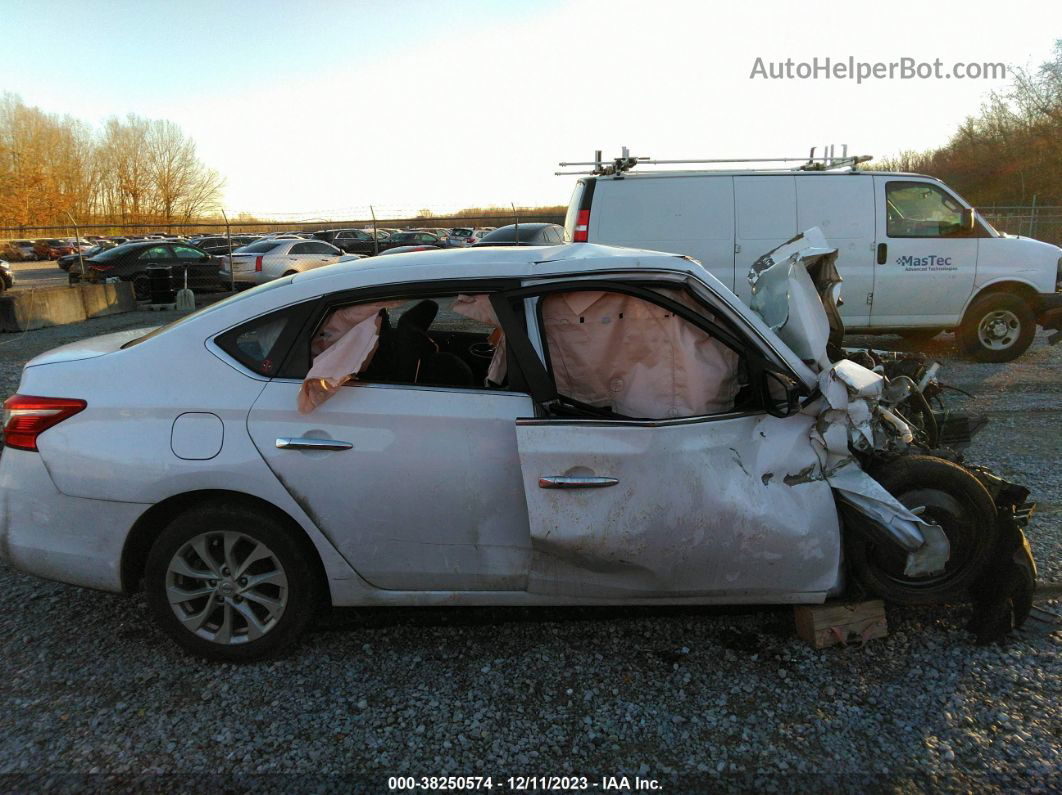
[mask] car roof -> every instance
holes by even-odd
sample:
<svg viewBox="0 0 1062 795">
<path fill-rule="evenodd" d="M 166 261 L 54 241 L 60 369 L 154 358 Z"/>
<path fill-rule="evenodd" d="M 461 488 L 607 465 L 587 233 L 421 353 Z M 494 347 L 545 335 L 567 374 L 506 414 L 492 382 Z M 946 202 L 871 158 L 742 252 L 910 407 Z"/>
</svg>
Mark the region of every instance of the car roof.
<svg viewBox="0 0 1062 795">
<path fill-rule="evenodd" d="M 372 281 L 386 284 L 391 270 L 398 277 L 394 281 L 409 281 L 413 267 L 420 278 L 436 278 L 515 277 L 532 275 L 545 264 L 551 265 L 543 272 L 556 272 L 558 264 L 567 272 L 580 273 L 614 270 L 623 262 L 630 264 L 633 260 L 639 268 L 653 269 L 684 270 L 690 267 L 691 261 L 680 255 L 586 243 L 548 246 L 527 246 L 438 249 L 397 254 L 341 263 L 300 273 L 294 277 L 295 283 L 309 283 L 317 280 L 342 279 L 348 270 L 372 271 Z"/>
</svg>

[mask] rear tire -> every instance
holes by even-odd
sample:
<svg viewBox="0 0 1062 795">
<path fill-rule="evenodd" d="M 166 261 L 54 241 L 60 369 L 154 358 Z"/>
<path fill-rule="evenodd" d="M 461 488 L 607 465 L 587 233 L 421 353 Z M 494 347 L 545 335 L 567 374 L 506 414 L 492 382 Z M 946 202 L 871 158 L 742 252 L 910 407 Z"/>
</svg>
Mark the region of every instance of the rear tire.
<svg viewBox="0 0 1062 795">
<path fill-rule="evenodd" d="M 898 546 L 890 543 L 877 544 L 859 531 L 849 527 L 845 534 L 845 549 L 849 568 L 855 580 L 867 590 L 889 602 L 904 605 L 920 605 L 967 599 L 972 586 L 990 562 L 997 543 L 996 507 L 990 494 L 976 478 L 960 466 L 932 456 L 905 456 L 881 465 L 870 474 L 891 494 L 908 508 L 924 507 L 923 518 L 942 526 L 951 546 L 950 557 L 943 572 L 925 577 L 908 577 L 903 574 L 907 553 Z"/>
<path fill-rule="evenodd" d="M 959 347 L 968 355 L 979 361 L 998 363 L 1010 361 L 1018 357 L 1028 349 L 1035 334 L 1036 318 L 1030 307 L 1019 296 L 1009 293 L 991 293 L 975 300 L 968 309 L 958 330 Z"/>
<path fill-rule="evenodd" d="M 236 505 L 213 502 L 177 516 L 159 535 L 148 554 L 144 583 L 147 600 L 160 627 L 184 649 L 214 661 L 248 662 L 276 655 L 301 635 L 320 603 L 323 590 L 310 545 L 267 513 Z"/>
</svg>

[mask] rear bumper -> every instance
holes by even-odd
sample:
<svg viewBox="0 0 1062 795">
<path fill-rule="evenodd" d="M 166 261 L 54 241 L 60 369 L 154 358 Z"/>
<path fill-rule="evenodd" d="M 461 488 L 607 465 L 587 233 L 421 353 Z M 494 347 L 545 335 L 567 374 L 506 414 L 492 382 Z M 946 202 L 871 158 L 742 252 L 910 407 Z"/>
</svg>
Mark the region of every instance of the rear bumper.
<svg viewBox="0 0 1062 795">
<path fill-rule="evenodd" d="M 113 592 L 121 592 L 121 555 L 129 530 L 148 505 L 69 497 L 57 490 L 38 453 L 5 448 L 0 454 L 0 560 L 22 571 L 51 580 Z"/>
</svg>

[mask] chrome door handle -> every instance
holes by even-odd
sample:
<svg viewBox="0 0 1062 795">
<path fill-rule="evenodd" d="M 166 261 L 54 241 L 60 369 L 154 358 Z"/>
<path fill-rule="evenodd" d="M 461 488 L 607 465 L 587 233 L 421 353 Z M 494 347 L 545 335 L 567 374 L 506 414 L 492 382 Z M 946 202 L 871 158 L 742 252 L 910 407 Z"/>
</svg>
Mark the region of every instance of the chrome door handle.
<svg viewBox="0 0 1062 795">
<path fill-rule="evenodd" d="M 538 484 L 540 488 L 549 489 L 605 488 L 618 484 L 618 479 L 610 477 L 576 476 L 544 476 L 539 479 Z"/>
<path fill-rule="evenodd" d="M 320 450 L 330 450 L 339 451 L 351 449 L 353 444 L 345 441 L 305 437 L 292 438 L 286 437 L 281 437 L 276 439 L 275 446 L 279 449 L 297 449 Z"/>
</svg>

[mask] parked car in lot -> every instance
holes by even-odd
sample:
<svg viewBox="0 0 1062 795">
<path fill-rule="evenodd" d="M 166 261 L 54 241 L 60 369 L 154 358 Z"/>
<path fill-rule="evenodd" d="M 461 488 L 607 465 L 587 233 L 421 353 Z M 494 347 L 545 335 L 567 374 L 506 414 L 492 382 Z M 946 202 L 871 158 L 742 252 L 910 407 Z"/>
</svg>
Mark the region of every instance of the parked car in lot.
<svg viewBox="0 0 1062 795">
<path fill-rule="evenodd" d="M 306 271 L 339 262 L 345 253 L 332 245 L 322 241 L 294 238 L 267 238 L 243 247 L 233 253 L 230 266 L 228 257 L 223 257 L 226 267 L 231 267 L 234 281 L 241 285 L 259 285 L 283 276 Z"/>
<path fill-rule="evenodd" d="M 727 171 L 640 172 L 636 169 L 579 178 L 570 202 L 565 224 L 567 240 L 649 248 L 694 256 L 745 300 L 750 294 L 742 276 L 764 247 L 780 244 L 804 227 L 819 226 L 841 252 L 838 267 L 845 280 L 845 299 L 841 310 L 849 330 L 858 333 L 899 333 L 916 339 L 933 337 L 944 329 L 955 329 L 960 348 L 980 361 L 1001 362 L 1016 358 L 1029 347 L 1038 325 L 1058 332 L 1062 327 L 1062 248 L 1041 241 L 998 233 L 970 204 L 939 179 L 923 175 L 849 168 L 839 171 L 814 167 L 785 172 Z"/>
<path fill-rule="evenodd" d="M 14 281 L 13 272 L 9 262 L 0 259 L 0 293 L 1 295 L 4 291 L 13 287 Z"/>
<path fill-rule="evenodd" d="M 479 240 L 473 228 L 467 228 L 459 227 L 450 230 L 447 236 L 447 244 L 451 247 L 458 247 L 471 245 Z"/>
<path fill-rule="evenodd" d="M 82 259 L 86 261 L 86 268 L 88 259 L 89 260 L 94 256 L 112 248 L 116 247 L 117 244 L 110 241 L 101 240 L 97 245 L 89 247 L 84 251 L 80 253 L 74 253 L 65 255 L 58 258 L 57 263 L 58 267 L 66 271 L 70 271 L 73 266 L 77 266 Z"/>
<path fill-rule="evenodd" d="M 425 244 L 415 245 L 398 246 L 380 251 L 380 256 L 414 252 L 419 251 L 438 250 L 440 246 Z"/>
<path fill-rule="evenodd" d="M 220 256 L 229 254 L 230 241 L 228 237 L 222 236 L 205 236 L 188 241 L 194 246 L 210 254 Z M 259 239 L 255 236 L 233 235 L 231 239 L 232 252 Z"/>
<path fill-rule="evenodd" d="M 0 461 L 0 556 L 19 569 L 72 584 L 118 592 L 143 588 L 156 622 L 183 647 L 212 659 L 248 660 L 274 653 L 297 638 L 319 605 L 488 605 L 814 603 L 859 592 L 910 605 L 976 597 L 975 625 L 982 639 L 999 637 L 1028 612 L 1035 579 L 1019 516 L 1028 516 L 1027 490 L 932 453 L 939 441 L 908 384 L 829 353 L 838 335 L 835 253 L 813 229 L 756 264 L 751 309 L 691 258 L 592 245 L 458 249 L 401 255 L 287 275 L 153 330 L 124 331 L 60 347 L 27 363 L 17 393 L 4 404 L 4 449 Z"/>
<path fill-rule="evenodd" d="M 347 253 L 370 255 L 376 253 L 377 243 L 370 232 L 359 229 L 336 229 L 334 230 L 325 230 L 313 233 L 313 237 L 328 243 Z"/>
<path fill-rule="evenodd" d="M 525 245 L 531 246 L 544 245 L 556 245 L 563 242 L 564 234 L 564 228 L 556 224 L 535 222 L 515 224 L 501 227 L 486 234 L 474 245 L 479 246 L 502 246 Z"/>
<path fill-rule="evenodd" d="M 221 260 L 187 244 L 161 240 L 147 240 L 123 244 L 97 254 L 85 260 L 86 269 L 85 280 L 94 284 L 114 277 L 131 282 L 136 298 L 142 300 L 150 297 L 150 286 L 147 269 L 156 266 L 171 266 L 174 286 L 180 288 L 184 283 L 184 275 L 187 270 L 189 288 L 194 290 L 211 291 L 229 288 L 228 275 L 220 273 Z"/>
<path fill-rule="evenodd" d="M 35 241 L 34 250 L 37 259 L 46 260 L 54 260 L 62 256 L 73 253 L 78 249 L 69 242 L 61 239 L 52 238 L 50 239 L 40 239 Z"/>
<path fill-rule="evenodd" d="M 22 239 L 19 240 L 12 240 L 9 244 L 20 260 L 25 261 L 30 261 L 38 259 L 35 241 Z"/>
<path fill-rule="evenodd" d="M 390 234 L 386 241 L 381 241 L 380 246 L 382 250 L 385 245 L 389 249 L 404 246 L 424 246 L 445 247 L 445 239 L 432 232 L 431 231 L 401 231 Z"/>
</svg>

